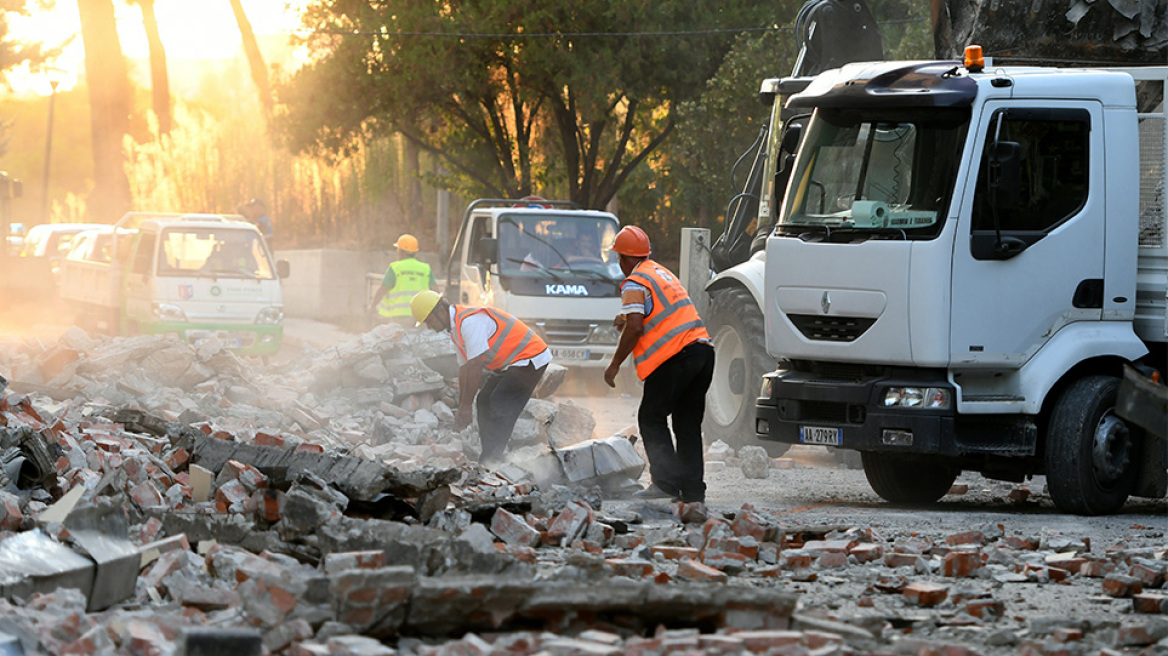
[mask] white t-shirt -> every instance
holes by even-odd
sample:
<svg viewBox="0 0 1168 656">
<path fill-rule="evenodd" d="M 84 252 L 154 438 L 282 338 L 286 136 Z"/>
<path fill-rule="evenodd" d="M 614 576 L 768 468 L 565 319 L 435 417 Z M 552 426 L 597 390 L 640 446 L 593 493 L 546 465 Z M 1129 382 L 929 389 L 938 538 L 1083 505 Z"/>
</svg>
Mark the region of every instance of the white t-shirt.
<svg viewBox="0 0 1168 656">
<path fill-rule="evenodd" d="M 483 312 L 468 315 L 463 321 L 459 332 L 462 337 L 466 355 L 458 352 L 458 360 L 460 365 L 485 353 L 489 347 L 488 339 L 497 331 L 497 324 L 489 315 Z M 503 369 L 518 366 L 524 366 L 529 363 L 539 368 L 547 364 L 552 360 L 548 348 L 531 358 L 514 362 Z M 454 320 L 456 310 L 451 305 L 450 310 L 450 318 L 452 329 L 457 325 Z"/>
</svg>

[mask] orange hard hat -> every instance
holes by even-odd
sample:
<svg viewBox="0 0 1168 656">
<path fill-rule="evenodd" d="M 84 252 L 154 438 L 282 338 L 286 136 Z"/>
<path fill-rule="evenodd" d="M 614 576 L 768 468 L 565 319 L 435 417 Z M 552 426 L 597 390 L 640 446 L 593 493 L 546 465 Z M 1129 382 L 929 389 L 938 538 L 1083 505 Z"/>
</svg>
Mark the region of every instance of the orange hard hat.
<svg viewBox="0 0 1168 656">
<path fill-rule="evenodd" d="M 407 252 L 416 253 L 419 249 L 418 241 L 413 235 L 407 234 L 402 234 L 395 243 L 394 246 L 399 249 Z"/>
<path fill-rule="evenodd" d="M 648 257 L 651 252 L 651 245 L 648 237 L 643 230 L 635 226 L 625 226 L 617 233 L 611 250 L 622 255 L 637 257 Z"/>
</svg>

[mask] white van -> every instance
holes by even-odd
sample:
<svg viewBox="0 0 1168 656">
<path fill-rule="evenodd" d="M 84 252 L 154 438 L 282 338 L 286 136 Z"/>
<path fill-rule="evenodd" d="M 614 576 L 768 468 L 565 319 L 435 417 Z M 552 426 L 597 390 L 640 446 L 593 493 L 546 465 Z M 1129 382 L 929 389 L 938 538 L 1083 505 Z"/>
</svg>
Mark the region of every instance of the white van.
<svg viewBox="0 0 1168 656">
<path fill-rule="evenodd" d="M 275 263 L 260 233 L 252 224 L 232 215 L 129 213 L 111 229 L 113 261 L 91 256 L 93 251 L 80 248 L 62 266 L 61 297 L 73 303 L 94 328 L 118 334 L 170 334 L 194 343 L 214 337 L 241 354 L 268 355 L 278 351 L 282 340 L 283 300 L 281 279 L 288 276 L 287 262 Z M 100 235 L 92 236 L 96 247 Z"/>
</svg>

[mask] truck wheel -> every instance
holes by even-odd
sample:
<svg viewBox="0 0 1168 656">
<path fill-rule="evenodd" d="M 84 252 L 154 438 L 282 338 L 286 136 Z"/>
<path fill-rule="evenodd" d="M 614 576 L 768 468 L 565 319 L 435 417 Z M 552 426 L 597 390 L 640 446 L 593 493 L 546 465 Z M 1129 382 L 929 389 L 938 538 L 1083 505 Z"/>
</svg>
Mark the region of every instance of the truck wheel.
<svg viewBox="0 0 1168 656">
<path fill-rule="evenodd" d="M 908 504 L 927 504 L 935 502 L 948 492 L 960 471 L 937 458 L 907 456 L 903 454 L 864 451 L 860 453 L 864 472 L 871 487 L 880 497 L 890 502 Z"/>
<path fill-rule="evenodd" d="M 707 442 L 721 440 L 735 448 L 745 445 L 763 445 L 772 457 L 778 457 L 787 451 L 789 444 L 759 440 L 755 435 L 755 402 L 762 376 L 774 369 L 776 362 L 766 353 L 763 316 L 752 295 L 743 288 L 731 288 L 711 293 L 711 303 L 706 324 L 715 348 L 715 364 L 713 376 L 707 395 L 703 432 Z"/>
<path fill-rule="evenodd" d="M 1120 509 L 1131 492 L 1135 481 L 1138 445 L 1136 435 L 1114 412 L 1120 380 L 1109 376 L 1091 376 L 1076 381 L 1065 390 L 1054 406 L 1047 429 L 1045 443 L 1045 459 L 1048 490 L 1055 505 L 1060 511 L 1083 515 L 1110 514 Z"/>
</svg>

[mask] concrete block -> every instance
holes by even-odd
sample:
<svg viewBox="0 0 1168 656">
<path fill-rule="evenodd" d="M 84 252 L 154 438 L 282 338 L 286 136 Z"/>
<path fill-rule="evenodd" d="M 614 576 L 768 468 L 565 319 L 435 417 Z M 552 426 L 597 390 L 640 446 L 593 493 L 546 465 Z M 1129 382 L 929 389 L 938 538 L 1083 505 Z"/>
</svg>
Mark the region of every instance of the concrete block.
<svg viewBox="0 0 1168 656">
<path fill-rule="evenodd" d="M 0 542 L 0 596 L 27 598 L 36 592 L 49 593 L 61 588 L 75 588 L 88 598 L 93 589 L 95 565 L 92 561 L 50 538 L 38 529 L 17 534 Z"/>
</svg>

